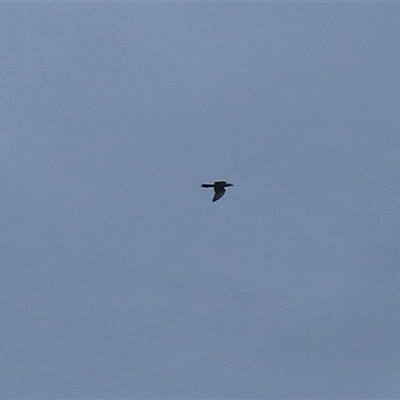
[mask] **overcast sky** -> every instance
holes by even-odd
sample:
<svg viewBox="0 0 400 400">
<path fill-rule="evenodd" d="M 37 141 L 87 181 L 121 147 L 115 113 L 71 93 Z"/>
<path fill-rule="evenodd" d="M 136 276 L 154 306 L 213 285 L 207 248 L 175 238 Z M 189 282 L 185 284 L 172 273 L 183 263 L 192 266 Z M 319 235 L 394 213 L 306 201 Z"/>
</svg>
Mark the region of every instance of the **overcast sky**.
<svg viewBox="0 0 400 400">
<path fill-rule="evenodd" d="M 400 398 L 400 5 L 395 3 L 99 3 L 4 3 L 0 5 L 0 305 L 0 398 Z M 234 184 L 220 201 L 212 204 L 213 189 L 201 189 L 200 184 L 220 179 L 228 180 Z"/>
</svg>

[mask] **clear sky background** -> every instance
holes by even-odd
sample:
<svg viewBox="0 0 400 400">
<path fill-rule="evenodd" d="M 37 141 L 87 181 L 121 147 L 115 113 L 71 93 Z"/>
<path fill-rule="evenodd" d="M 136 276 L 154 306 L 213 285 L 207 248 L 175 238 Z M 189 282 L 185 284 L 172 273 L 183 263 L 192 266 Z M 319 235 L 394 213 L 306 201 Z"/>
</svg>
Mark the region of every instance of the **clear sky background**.
<svg viewBox="0 0 400 400">
<path fill-rule="evenodd" d="M 400 394 L 400 5 L 395 3 L 352 3 L 4 3 L 0 5 L 0 199 L 1 203 L 0 256 L 0 398 L 399 398 Z M 219 202 L 211 203 L 213 191 L 200 188 L 201 183 L 225 178 L 235 184 Z"/>
</svg>

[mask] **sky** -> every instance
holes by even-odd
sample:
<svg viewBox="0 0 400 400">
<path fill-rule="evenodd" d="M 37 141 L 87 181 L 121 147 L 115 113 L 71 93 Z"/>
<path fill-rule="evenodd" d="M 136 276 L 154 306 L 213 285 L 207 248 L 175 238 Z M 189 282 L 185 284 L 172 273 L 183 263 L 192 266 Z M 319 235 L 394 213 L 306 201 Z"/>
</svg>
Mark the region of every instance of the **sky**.
<svg viewBox="0 0 400 400">
<path fill-rule="evenodd" d="M 27 2 L 0 4 L 0 326 L 0 398 L 176 398 L 355 398 L 400 398 L 400 51 L 400 6 L 396 3 L 245 3 Z M 220 201 L 212 203 L 213 190 L 200 188 L 202 183 L 226 179 L 234 184 Z"/>
</svg>

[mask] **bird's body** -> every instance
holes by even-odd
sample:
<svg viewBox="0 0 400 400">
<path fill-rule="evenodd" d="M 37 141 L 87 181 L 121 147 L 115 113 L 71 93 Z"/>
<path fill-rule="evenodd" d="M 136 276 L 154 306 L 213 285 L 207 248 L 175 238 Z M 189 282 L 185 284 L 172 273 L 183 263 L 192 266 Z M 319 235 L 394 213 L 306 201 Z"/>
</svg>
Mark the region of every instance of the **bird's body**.
<svg viewBox="0 0 400 400">
<path fill-rule="evenodd" d="M 234 186 L 234 185 L 225 181 L 216 181 L 212 184 L 202 184 L 201 186 L 204 188 L 214 188 L 214 192 L 215 192 L 212 202 L 214 202 L 218 200 L 224 195 L 226 191 L 226 187 Z"/>
</svg>

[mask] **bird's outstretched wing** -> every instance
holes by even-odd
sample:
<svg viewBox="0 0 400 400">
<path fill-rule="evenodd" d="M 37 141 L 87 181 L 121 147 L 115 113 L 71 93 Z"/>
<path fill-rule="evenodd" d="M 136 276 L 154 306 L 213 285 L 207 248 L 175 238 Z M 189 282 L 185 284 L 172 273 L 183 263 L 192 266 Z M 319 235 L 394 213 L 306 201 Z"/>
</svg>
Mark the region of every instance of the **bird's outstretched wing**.
<svg viewBox="0 0 400 400">
<path fill-rule="evenodd" d="M 225 189 L 220 189 L 218 190 L 219 191 L 215 190 L 215 194 L 212 200 L 212 202 L 214 202 L 220 199 L 225 193 L 226 192 Z"/>
<path fill-rule="evenodd" d="M 210 188 L 214 187 L 214 184 L 202 184 L 201 187 L 206 188 Z"/>
</svg>

